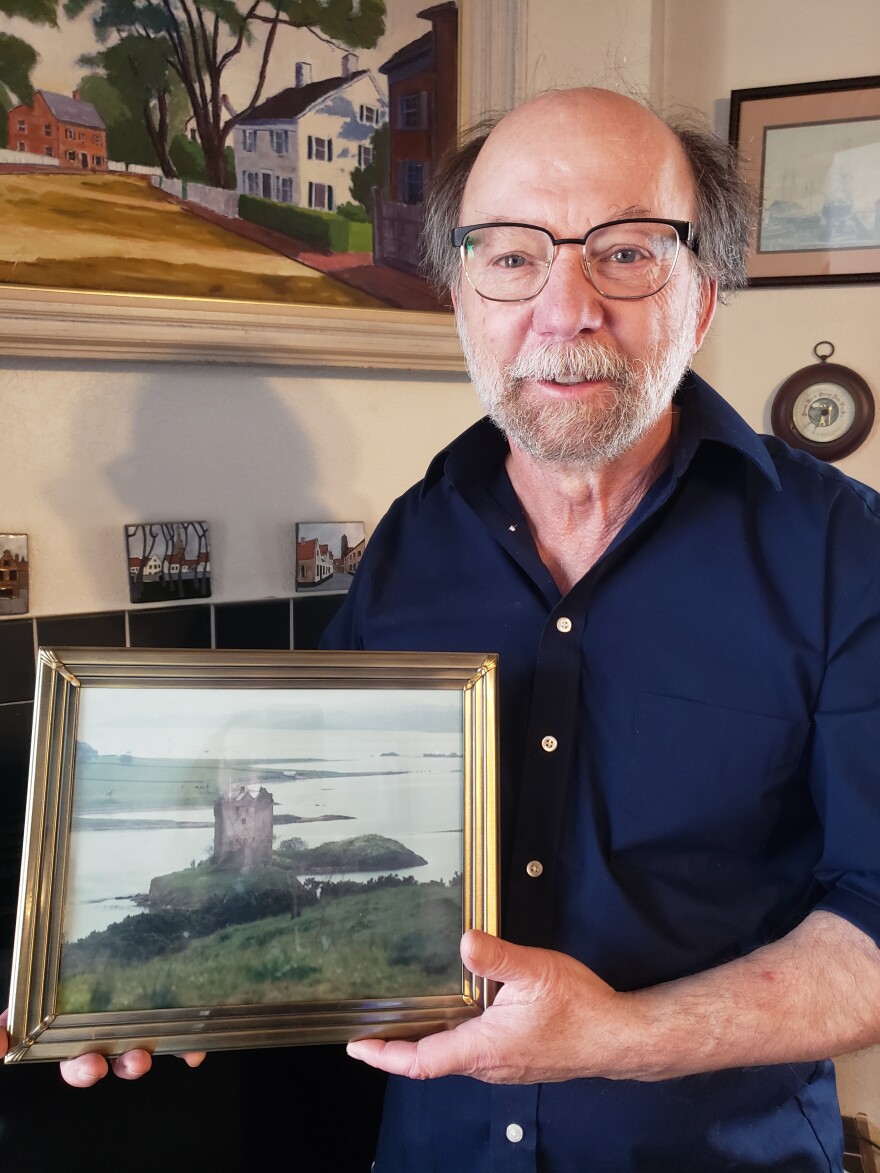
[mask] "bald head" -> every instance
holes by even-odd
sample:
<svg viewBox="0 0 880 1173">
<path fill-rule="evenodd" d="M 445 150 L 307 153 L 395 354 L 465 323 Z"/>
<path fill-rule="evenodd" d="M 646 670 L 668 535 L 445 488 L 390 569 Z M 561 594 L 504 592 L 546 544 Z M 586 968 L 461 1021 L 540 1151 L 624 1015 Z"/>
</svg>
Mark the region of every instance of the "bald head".
<svg viewBox="0 0 880 1173">
<path fill-rule="evenodd" d="M 692 221 L 695 211 L 695 192 L 690 166 L 678 138 L 659 118 L 634 100 L 606 90 L 582 88 L 546 93 L 524 104 L 505 117 L 491 130 L 471 169 L 464 190 L 460 215 L 463 223 L 516 220 L 548 227 L 558 236 L 580 236 L 596 224 L 626 216 L 650 216 Z"/>
<path fill-rule="evenodd" d="M 638 101 L 612 91 L 595 88 L 577 88 L 543 93 L 500 119 L 483 124 L 439 166 L 427 195 L 423 244 L 427 274 L 440 292 L 457 286 L 460 274 L 458 257 L 450 244 L 451 229 L 460 224 L 496 219 L 528 219 L 522 211 L 502 215 L 502 202 L 511 209 L 516 196 L 531 188 L 536 192 L 570 190 L 571 203 L 578 202 L 600 182 L 609 205 L 608 220 L 627 214 L 693 220 L 700 236 L 699 268 L 725 291 L 745 284 L 745 262 L 752 216 L 751 195 L 738 176 L 730 146 L 691 120 L 664 121 Z M 497 180 L 496 208 L 481 208 L 488 198 L 487 177 Z M 581 236 L 591 224 L 572 207 L 571 215 Z M 610 191 L 609 180 L 619 180 L 619 191 Z"/>
</svg>

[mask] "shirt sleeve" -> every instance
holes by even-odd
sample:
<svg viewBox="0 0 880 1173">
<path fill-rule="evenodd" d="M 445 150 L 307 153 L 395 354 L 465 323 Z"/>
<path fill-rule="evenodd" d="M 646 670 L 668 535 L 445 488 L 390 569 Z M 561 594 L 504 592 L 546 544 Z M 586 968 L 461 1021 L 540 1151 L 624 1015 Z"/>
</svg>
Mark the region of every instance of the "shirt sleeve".
<svg viewBox="0 0 880 1173">
<path fill-rule="evenodd" d="M 810 780 L 813 796 L 824 825 L 824 849 L 814 873 L 827 892 L 816 906 L 845 918 L 880 944 L 880 525 L 873 526 L 874 545 L 853 550 L 850 560 L 834 561 L 833 573 L 846 578 L 829 611 L 828 626 L 831 635 L 825 674 L 816 703 Z"/>
</svg>

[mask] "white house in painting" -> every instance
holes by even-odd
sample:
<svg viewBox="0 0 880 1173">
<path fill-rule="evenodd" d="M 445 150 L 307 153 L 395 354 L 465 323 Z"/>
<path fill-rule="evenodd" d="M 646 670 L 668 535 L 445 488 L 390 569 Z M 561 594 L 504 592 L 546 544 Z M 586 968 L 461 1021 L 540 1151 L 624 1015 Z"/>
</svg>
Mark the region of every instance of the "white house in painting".
<svg viewBox="0 0 880 1173">
<path fill-rule="evenodd" d="M 350 182 L 353 169 L 366 166 L 372 161 L 370 142 L 375 129 L 387 120 L 387 102 L 369 71 L 357 69 L 357 55 L 347 53 L 342 60 L 342 75 L 317 82 L 311 81 L 311 66 L 305 62 L 296 63 L 295 84 L 261 103 L 233 131 L 233 145 L 239 192 L 294 205 L 328 211 L 351 199 Z"/>
</svg>

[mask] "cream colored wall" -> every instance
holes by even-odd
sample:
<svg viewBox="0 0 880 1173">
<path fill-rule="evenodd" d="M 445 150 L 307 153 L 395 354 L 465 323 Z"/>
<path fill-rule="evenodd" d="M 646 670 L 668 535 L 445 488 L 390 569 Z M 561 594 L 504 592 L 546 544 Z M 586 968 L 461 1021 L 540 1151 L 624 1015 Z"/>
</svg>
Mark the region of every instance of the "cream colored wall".
<svg viewBox="0 0 880 1173">
<path fill-rule="evenodd" d="M 203 518 L 211 524 L 214 601 L 290 595 L 294 587 L 294 525 L 297 520 L 364 520 L 369 532 L 392 499 L 421 476 L 432 454 L 478 415 L 472 393 L 463 375 L 420 378 L 398 373 L 154 364 L 53 366 L 35 361 L 4 361 L 0 366 L 0 423 L 4 449 L 0 531 L 28 532 L 31 564 L 31 612 L 38 615 L 120 608 L 129 604 L 123 534 L 126 521 Z"/>
</svg>

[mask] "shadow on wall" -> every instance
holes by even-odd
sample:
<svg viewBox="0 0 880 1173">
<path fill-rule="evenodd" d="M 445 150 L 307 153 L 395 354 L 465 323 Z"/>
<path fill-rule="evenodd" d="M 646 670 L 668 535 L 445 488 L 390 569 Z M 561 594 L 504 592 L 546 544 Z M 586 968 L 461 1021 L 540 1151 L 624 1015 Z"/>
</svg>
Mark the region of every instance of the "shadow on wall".
<svg viewBox="0 0 880 1173">
<path fill-rule="evenodd" d="M 102 367 L 98 389 L 79 396 L 75 413 L 58 403 L 65 425 L 54 446 L 62 456 L 43 468 L 42 498 L 50 504 L 69 543 L 66 552 L 47 550 L 44 566 L 51 574 L 76 564 L 78 582 L 71 583 L 73 611 L 126 603 L 123 524 L 138 521 L 206 520 L 209 524 L 215 598 L 246 599 L 293 593 L 295 521 L 363 513 L 363 495 L 348 490 L 363 463 L 354 427 L 322 392 L 331 373 L 304 370 L 291 379 L 273 369 L 249 367 L 157 366 Z M 112 387 L 115 372 L 123 378 L 120 392 Z M 52 411 L 52 393 L 44 398 L 44 410 Z"/>
</svg>

